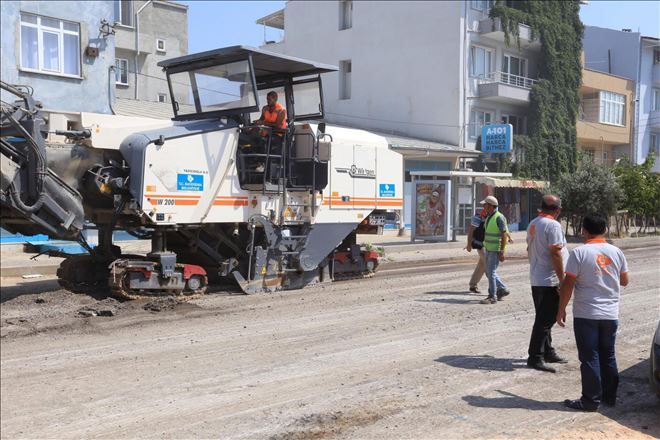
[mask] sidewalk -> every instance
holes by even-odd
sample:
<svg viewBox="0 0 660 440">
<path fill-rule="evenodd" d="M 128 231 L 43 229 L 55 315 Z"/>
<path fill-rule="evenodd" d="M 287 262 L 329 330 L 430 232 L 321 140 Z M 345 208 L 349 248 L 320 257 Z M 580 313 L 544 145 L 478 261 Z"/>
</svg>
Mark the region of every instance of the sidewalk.
<svg viewBox="0 0 660 440">
<path fill-rule="evenodd" d="M 466 236 L 458 236 L 456 242 L 419 242 L 411 243 L 409 236 L 400 237 L 393 235 L 358 235 L 357 239 L 358 243 L 369 243 L 384 249 L 386 257 L 391 256 L 398 261 L 409 260 L 420 260 L 428 258 L 440 260 L 452 260 L 476 257 L 476 252 L 469 253 L 464 250 L 466 243 Z M 24 253 L 22 244 L 12 244 L 0 246 L 0 277 L 22 277 L 34 275 L 54 275 L 63 258 L 43 255 L 33 258 L 35 254 Z M 526 258 L 526 231 L 519 231 L 511 233 L 514 243 L 507 246 L 507 255 L 512 258 Z M 610 241 L 622 249 L 660 244 L 660 237 L 650 237 L 613 239 Z M 126 253 L 145 254 L 150 251 L 150 240 L 132 240 L 130 241 L 119 241 L 115 243 Z M 581 243 L 569 243 L 569 250 L 575 247 Z"/>
</svg>

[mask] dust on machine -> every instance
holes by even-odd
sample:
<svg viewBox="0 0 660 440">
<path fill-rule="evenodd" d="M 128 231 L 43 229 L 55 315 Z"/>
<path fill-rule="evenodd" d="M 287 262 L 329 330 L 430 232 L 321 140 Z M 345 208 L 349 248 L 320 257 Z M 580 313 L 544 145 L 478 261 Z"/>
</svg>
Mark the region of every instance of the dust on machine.
<svg viewBox="0 0 660 440">
<path fill-rule="evenodd" d="M 402 208 L 402 157 L 389 149 L 385 138 L 368 132 L 324 124 L 321 75 L 337 68 L 240 45 L 171 59 L 160 63 L 167 76 L 174 114 L 172 121 L 87 113 L 67 114 L 45 113 L 28 88 L 2 83 L 1 147 L 2 171 L 0 194 L 2 228 L 23 235 L 46 234 L 52 238 L 78 241 L 89 253 L 82 255 L 67 255 L 57 273 L 62 286 L 77 293 L 107 287 L 114 295 L 125 298 L 164 295 L 194 296 L 205 292 L 209 284 L 229 278 L 247 293 L 301 288 L 313 283 L 372 275 L 378 266 L 378 254 L 361 248 L 356 242 L 356 233 L 375 233 L 389 220 L 397 222 Z M 126 255 L 113 242 L 113 231 L 124 230 L 140 238 L 151 238 L 151 251 L 146 255 Z M 268 93 L 274 91 L 287 116 L 280 126 L 265 123 L 261 113 Z M 98 245 L 89 245 L 82 231 L 91 226 L 98 229 Z"/>
</svg>

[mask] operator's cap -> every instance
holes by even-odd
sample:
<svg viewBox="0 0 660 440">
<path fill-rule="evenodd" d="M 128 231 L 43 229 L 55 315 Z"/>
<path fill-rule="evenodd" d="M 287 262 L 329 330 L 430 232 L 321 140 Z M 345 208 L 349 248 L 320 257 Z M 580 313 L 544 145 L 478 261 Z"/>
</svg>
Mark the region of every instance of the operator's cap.
<svg viewBox="0 0 660 440">
<path fill-rule="evenodd" d="M 487 196 L 487 197 L 479 203 L 482 205 L 487 204 L 497 207 L 498 205 L 498 200 L 493 196 Z"/>
</svg>

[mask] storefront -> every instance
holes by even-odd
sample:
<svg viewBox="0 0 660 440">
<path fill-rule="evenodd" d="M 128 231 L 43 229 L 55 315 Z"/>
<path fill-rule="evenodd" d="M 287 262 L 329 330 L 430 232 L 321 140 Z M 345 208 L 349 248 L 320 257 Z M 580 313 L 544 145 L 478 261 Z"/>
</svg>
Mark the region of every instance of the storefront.
<svg viewBox="0 0 660 440">
<path fill-rule="evenodd" d="M 526 230 L 529 223 L 537 214 L 543 194 L 549 187 L 549 183 L 545 181 L 509 179 L 482 176 L 475 179 L 477 187 L 476 190 L 481 200 L 489 195 L 495 196 L 498 200 L 500 205 L 499 209 L 507 219 L 510 231 Z"/>
<path fill-rule="evenodd" d="M 411 224 L 411 241 L 456 241 L 456 236 L 466 234 L 470 218 L 477 209 L 479 202 L 487 195 L 482 193 L 489 190 L 488 184 L 481 187 L 475 180 L 479 178 L 495 178 L 494 180 L 510 178 L 511 173 L 478 172 L 463 170 L 453 171 L 411 171 L 411 210 L 404 211 L 404 224 Z"/>
</svg>

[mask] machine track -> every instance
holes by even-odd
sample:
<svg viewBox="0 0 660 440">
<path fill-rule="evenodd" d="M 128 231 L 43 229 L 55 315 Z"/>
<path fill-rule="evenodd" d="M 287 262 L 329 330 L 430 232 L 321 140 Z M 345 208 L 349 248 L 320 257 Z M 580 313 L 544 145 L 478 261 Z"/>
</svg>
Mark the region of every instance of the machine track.
<svg viewBox="0 0 660 440">
<path fill-rule="evenodd" d="M 128 276 L 128 271 L 123 268 L 115 268 L 110 274 L 107 282 L 110 292 L 115 298 L 124 300 L 152 299 L 156 298 L 173 297 L 181 301 L 186 301 L 198 298 L 204 295 L 208 288 L 208 277 L 204 276 L 201 280 L 199 288 L 192 290 L 186 289 L 180 290 L 164 289 L 160 290 L 154 289 L 142 289 L 140 290 L 132 289 L 127 286 Z"/>
<path fill-rule="evenodd" d="M 362 272 L 354 272 L 340 273 L 334 274 L 333 279 L 334 282 L 341 281 L 355 280 L 362 279 L 371 278 L 376 275 L 376 271 L 366 271 Z"/>
</svg>

